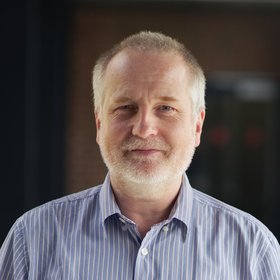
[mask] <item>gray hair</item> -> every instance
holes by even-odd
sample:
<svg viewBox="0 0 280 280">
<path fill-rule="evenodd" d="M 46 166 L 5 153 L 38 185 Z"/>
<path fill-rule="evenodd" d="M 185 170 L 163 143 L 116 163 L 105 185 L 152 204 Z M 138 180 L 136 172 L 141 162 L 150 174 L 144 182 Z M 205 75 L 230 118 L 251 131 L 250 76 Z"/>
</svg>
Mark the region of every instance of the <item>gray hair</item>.
<svg viewBox="0 0 280 280">
<path fill-rule="evenodd" d="M 205 109 L 205 88 L 206 80 L 202 69 L 190 51 L 181 43 L 170 37 L 157 32 L 143 31 L 126 38 L 101 56 L 96 63 L 93 70 L 93 78 L 92 82 L 93 86 L 93 93 L 95 109 L 98 112 L 102 107 L 104 99 L 104 74 L 109 63 L 113 57 L 125 49 L 129 49 L 141 52 L 153 51 L 162 52 L 172 52 L 181 56 L 189 67 L 193 78 L 190 91 L 191 98 L 194 106 L 194 113 L 198 114 L 201 109 Z"/>
</svg>

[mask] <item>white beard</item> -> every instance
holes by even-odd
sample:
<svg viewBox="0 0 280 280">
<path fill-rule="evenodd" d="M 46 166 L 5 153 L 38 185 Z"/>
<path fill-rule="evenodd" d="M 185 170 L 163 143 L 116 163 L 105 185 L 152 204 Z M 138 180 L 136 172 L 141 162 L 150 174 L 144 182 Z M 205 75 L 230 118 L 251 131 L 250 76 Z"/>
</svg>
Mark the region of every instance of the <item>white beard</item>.
<svg viewBox="0 0 280 280">
<path fill-rule="evenodd" d="M 183 151 L 175 153 L 173 152 L 171 147 L 158 137 L 154 137 L 149 139 L 143 139 L 132 137 L 122 144 L 121 147 L 109 147 L 105 144 L 103 136 L 101 132 L 100 139 L 100 148 L 103 159 L 109 171 L 110 175 L 130 185 L 135 185 L 139 189 L 138 185 L 142 186 L 140 191 L 143 193 L 143 188 L 147 188 L 147 191 L 151 191 L 151 186 L 159 186 L 164 182 L 172 182 L 173 178 L 180 176 L 187 170 L 192 160 L 195 150 L 194 139 L 189 139 L 188 143 L 186 143 L 186 147 Z M 142 157 L 139 156 L 135 157 L 130 154 L 130 150 L 137 149 L 152 148 L 163 151 L 161 156 L 148 158 L 144 156 Z"/>
</svg>

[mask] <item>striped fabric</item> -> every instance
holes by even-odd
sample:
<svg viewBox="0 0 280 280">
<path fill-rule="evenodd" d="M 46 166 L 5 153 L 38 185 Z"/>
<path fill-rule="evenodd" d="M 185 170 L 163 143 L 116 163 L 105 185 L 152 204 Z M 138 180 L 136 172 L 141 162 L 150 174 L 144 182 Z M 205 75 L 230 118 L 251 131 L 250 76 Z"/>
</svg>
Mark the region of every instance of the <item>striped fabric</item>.
<svg viewBox="0 0 280 280">
<path fill-rule="evenodd" d="M 0 251 L 0 280 L 18 279 L 26 279 L 40 280 L 47 279 L 55 280 L 60 279 L 78 280 L 97 279 L 144 280 L 153 279 L 157 280 L 162 279 L 174 280 L 179 279 L 248 280 L 252 279 L 275 280 L 280 280 L 280 250 L 278 242 L 269 230 L 257 220 L 248 214 L 227 205 L 196 190 L 192 189 L 185 177 L 176 203 L 169 219 L 152 227 L 143 240 L 139 236 L 135 224 L 122 215 L 114 199 L 110 186 L 110 180 L 108 175 L 103 185 L 47 203 L 28 212 L 18 219 L 10 231 Z"/>
</svg>

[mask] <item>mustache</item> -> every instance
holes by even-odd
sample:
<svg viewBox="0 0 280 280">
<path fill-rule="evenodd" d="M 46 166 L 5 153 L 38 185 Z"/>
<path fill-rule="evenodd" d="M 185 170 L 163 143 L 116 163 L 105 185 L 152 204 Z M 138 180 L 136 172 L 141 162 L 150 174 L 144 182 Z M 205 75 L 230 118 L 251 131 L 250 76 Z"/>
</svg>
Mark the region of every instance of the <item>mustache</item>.
<svg viewBox="0 0 280 280">
<path fill-rule="evenodd" d="M 138 149 L 151 149 L 168 151 L 170 149 L 170 145 L 169 145 L 159 138 L 151 138 L 143 139 L 135 137 L 131 137 L 122 144 L 122 149 L 128 151 L 130 151 Z"/>
</svg>

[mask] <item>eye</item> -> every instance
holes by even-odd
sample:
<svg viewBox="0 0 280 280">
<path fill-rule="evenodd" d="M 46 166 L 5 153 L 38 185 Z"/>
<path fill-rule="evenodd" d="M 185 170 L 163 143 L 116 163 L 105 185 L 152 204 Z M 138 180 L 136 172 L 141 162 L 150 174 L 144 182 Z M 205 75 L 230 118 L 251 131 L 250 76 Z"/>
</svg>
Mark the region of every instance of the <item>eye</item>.
<svg viewBox="0 0 280 280">
<path fill-rule="evenodd" d="M 159 109 L 160 111 L 169 112 L 175 111 L 176 110 L 172 107 L 168 105 L 162 105 L 158 107 L 160 108 Z"/>
<path fill-rule="evenodd" d="M 135 112 L 137 111 L 137 107 L 135 105 L 131 104 L 124 104 L 126 105 L 121 105 L 121 106 L 117 108 L 117 110 L 125 112 Z"/>
</svg>

